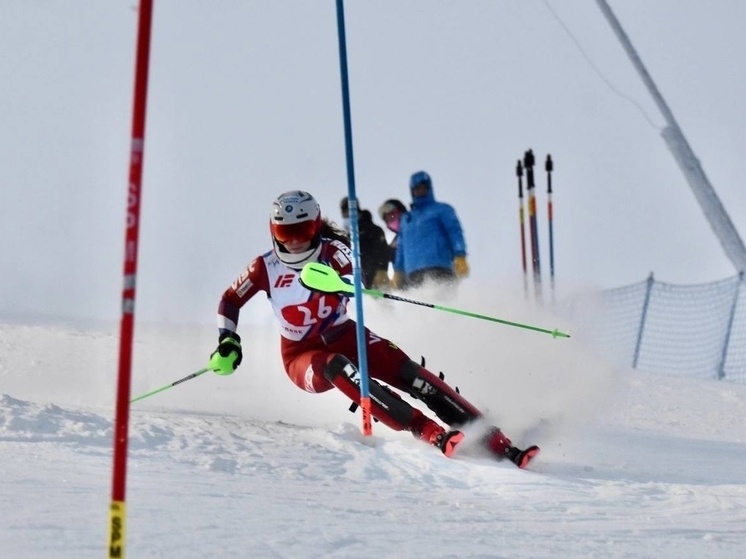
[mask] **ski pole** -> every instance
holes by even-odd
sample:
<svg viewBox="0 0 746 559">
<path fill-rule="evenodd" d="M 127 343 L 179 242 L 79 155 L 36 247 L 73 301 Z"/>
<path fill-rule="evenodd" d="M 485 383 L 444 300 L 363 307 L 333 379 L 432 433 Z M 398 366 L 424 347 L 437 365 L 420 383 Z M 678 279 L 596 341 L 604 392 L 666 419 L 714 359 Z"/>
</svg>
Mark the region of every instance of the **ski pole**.
<svg viewBox="0 0 746 559">
<path fill-rule="evenodd" d="M 343 294 L 349 296 L 354 295 L 354 289 L 352 285 L 343 280 L 333 268 L 317 262 L 313 262 L 305 265 L 301 272 L 300 281 L 307 289 L 328 293 Z M 458 314 L 474 318 L 490 321 L 552 335 L 555 338 L 559 337 L 570 338 L 569 334 L 562 332 L 557 329 L 552 330 L 497 318 L 462 310 L 442 306 L 401 297 L 375 290 L 363 288 L 362 293 L 378 298 L 383 298 L 427 307 L 442 311 Z"/>
<path fill-rule="evenodd" d="M 524 165 L 526 172 L 527 183 L 528 201 L 529 229 L 531 234 L 531 248 L 533 268 L 535 296 L 536 300 L 541 302 L 542 297 L 538 231 L 537 218 L 537 213 L 534 174 L 533 169 L 535 162 L 535 158 L 531 148 L 524 154 Z"/>
<path fill-rule="evenodd" d="M 523 189 L 523 170 L 520 158 L 517 162 L 516 170 L 516 174 L 518 178 L 519 215 L 520 240 L 521 244 L 521 253 L 523 276 L 524 295 L 528 297 L 527 267 L 526 252 L 524 208 Z"/>
<path fill-rule="evenodd" d="M 166 390 L 191 379 L 195 378 L 211 370 L 210 368 L 204 368 L 169 384 L 156 389 L 146 393 L 140 395 L 130 400 L 130 404 L 146 398 L 153 395 Z"/>
<path fill-rule="evenodd" d="M 553 162 L 550 154 L 548 154 L 546 159 L 545 168 L 547 175 L 547 197 L 548 219 L 549 245 L 550 267 L 550 283 L 552 299 L 554 303 L 555 293 L 555 272 L 554 263 L 553 240 L 553 214 L 552 191 L 552 180 Z"/>
</svg>

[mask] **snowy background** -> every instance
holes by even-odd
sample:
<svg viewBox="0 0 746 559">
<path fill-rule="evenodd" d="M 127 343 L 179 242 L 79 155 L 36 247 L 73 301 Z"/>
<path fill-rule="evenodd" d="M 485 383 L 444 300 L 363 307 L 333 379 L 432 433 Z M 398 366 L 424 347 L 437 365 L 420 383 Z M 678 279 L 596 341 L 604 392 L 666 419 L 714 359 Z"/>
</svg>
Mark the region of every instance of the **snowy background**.
<svg viewBox="0 0 746 559">
<path fill-rule="evenodd" d="M 449 1 L 346 2 L 358 197 L 372 210 L 392 195 L 406 200 L 408 175 L 421 167 L 432 173 L 437 197 L 454 205 L 464 221 L 473 273 L 463 287 L 438 303 L 573 333 L 564 340 L 401 304 L 366 301 L 366 323 L 441 372 L 520 445 L 538 443 L 544 449 L 529 472 L 491 461 L 469 446 L 452 462 L 406 435 L 376 426 L 373 440 L 363 440 L 341 394 L 306 395 L 282 374 L 275 327 L 266 301 L 251 301 L 241 318 L 246 360 L 233 377 L 201 376 L 133 407 L 127 500 L 128 557 L 161 557 L 742 557 L 746 552 L 746 385 L 616 370 L 592 350 L 588 331 L 525 303 L 521 290 L 515 163 L 530 146 L 541 163 L 549 151 L 555 160 L 555 250 L 560 295 L 638 282 L 653 270 L 662 281 L 688 283 L 720 279 L 734 273 L 659 133 L 664 122 L 594 1 L 453 2 Z M 0 106 L 3 110 L 0 249 L 0 547 L 3 557 L 101 557 L 105 550 L 111 478 L 111 453 L 137 2 L 56 1 L 0 3 Z M 133 373 L 133 396 L 174 381 L 202 367 L 215 344 L 214 315 L 219 295 L 250 258 L 268 248 L 267 209 L 275 194 L 294 187 L 313 191 L 333 219 L 346 188 L 334 3 L 156 1 L 154 21 Z M 744 2 L 628 1 L 611 4 L 681 125 L 738 229 L 746 226 L 746 147 Z M 545 216 L 544 175 L 538 172 L 539 210 Z"/>
</svg>

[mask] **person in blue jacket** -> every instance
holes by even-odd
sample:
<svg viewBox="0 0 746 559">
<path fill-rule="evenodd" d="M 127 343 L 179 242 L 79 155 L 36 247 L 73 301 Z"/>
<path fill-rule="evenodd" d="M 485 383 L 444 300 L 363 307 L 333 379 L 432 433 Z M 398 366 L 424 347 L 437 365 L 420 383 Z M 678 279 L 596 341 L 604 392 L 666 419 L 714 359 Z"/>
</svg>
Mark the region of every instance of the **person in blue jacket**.
<svg viewBox="0 0 746 559">
<path fill-rule="evenodd" d="M 454 209 L 451 205 L 435 200 L 431 178 L 426 171 L 418 171 L 410 177 L 410 189 L 412 196 L 412 205 L 410 211 L 402 216 L 398 238 L 398 246 L 393 264 L 394 270 L 393 284 L 397 287 L 418 287 L 426 281 L 449 282 L 468 276 L 469 270 L 465 240 L 461 224 Z"/>
</svg>

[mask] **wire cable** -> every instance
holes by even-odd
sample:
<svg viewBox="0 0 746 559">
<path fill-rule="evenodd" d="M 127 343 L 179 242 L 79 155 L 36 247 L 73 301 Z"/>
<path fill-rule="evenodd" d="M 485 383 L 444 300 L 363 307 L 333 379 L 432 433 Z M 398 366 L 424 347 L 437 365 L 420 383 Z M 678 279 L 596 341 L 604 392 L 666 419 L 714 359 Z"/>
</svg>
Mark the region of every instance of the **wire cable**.
<svg viewBox="0 0 746 559">
<path fill-rule="evenodd" d="M 573 42 L 593 70 L 600 78 L 615 94 L 624 99 L 636 107 L 650 126 L 660 132 L 663 130 L 663 127 L 655 124 L 638 101 L 616 88 L 600 69 L 595 64 L 581 44 L 568 27 L 551 6 L 547 0 L 541 0 L 546 7 Z"/>
</svg>

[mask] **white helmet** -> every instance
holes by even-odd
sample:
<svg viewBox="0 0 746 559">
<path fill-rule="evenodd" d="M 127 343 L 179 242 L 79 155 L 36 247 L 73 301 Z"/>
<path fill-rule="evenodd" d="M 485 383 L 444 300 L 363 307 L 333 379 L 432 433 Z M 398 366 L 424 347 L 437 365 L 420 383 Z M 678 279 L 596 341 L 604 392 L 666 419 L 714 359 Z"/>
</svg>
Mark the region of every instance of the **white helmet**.
<svg viewBox="0 0 746 559">
<path fill-rule="evenodd" d="M 270 216 L 270 229 L 273 240 L 274 251 L 282 262 L 291 268 L 300 269 L 308 262 L 314 261 L 318 256 L 321 250 L 321 228 L 322 222 L 319 204 L 312 195 L 304 191 L 292 191 L 281 194 L 273 203 Z M 302 242 L 311 241 L 308 249 L 300 253 L 291 253 L 283 246 L 292 240 Z"/>
</svg>

